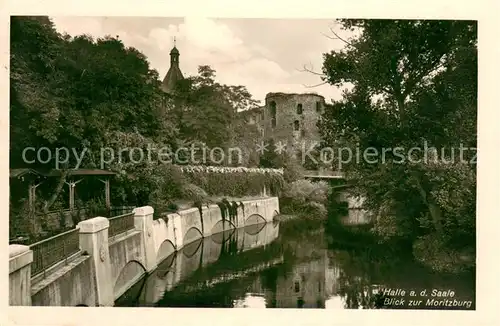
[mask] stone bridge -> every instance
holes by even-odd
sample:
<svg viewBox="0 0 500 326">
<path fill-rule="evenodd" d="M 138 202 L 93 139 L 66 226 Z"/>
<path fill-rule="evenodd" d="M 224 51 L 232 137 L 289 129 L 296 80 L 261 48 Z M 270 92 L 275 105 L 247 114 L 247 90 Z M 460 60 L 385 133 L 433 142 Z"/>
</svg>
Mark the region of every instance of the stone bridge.
<svg viewBox="0 0 500 326">
<path fill-rule="evenodd" d="M 312 179 L 325 180 L 332 179 L 345 180 L 345 174 L 339 171 L 335 171 L 328 169 L 319 169 L 317 170 L 306 170 L 302 176 L 306 179 Z"/>
<path fill-rule="evenodd" d="M 16 245 L 10 245 L 9 277 L 10 289 L 10 305 L 63 306 L 113 306 L 115 301 L 146 274 L 153 272 L 162 261 L 173 253 L 201 239 L 228 230 L 271 222 L 276 214 L 279 214 L 279 202 L 276 196 L 239 202 L 234 215 L 216 205 L 212 205 L 190 209 L 170 214 L 161 219 L 153 220 L 154 209 L 149 206 L 134 209 L 133 213 L 110 219 L 99 217 L 80 222 L 75 230 L 50 239 L 46 242 L 31 247 Z M 59 261 L 42 271 L 38 266 L 47 256 L 48 251 L 60 257 Z M 64 240 L 77 234 L 77 240 Z M 33 263 L 37 272 L 32 274 Z"/>
</svg>

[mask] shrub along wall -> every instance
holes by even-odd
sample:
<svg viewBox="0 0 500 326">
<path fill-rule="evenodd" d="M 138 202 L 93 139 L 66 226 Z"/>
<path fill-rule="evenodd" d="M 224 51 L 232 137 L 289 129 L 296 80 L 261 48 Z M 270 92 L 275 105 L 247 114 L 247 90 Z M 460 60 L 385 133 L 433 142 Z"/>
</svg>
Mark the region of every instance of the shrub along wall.
<svg viewBox="0 0 500 326">
<path fill-rule="evenodd" d="M 278 195 L 284 187 L 285 183 L 282 170 L 272 169 L 256 169 L 234 168 L 218 168 L 212 167 L 210 168 L 201 168 L 197 169 L 193 168 L 187 168 L 183 169 L 184 174 L 188 182 L 197 186 L 205 190 L 208 195 L 238 197 L 259 195 L 265 186 L 272 195 Z"/>
</svg>

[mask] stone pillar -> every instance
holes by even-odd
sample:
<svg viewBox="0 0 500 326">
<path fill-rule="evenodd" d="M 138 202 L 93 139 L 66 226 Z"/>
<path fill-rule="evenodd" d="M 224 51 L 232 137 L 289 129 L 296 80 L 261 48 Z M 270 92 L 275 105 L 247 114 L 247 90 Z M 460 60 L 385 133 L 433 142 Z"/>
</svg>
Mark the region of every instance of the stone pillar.
<svg viewBox="0 0 500 326">
<path fill-rule="evenodd" d="M 91 257 L 94 268 L 93 269 L 94 277 L 96 285 L 96 306 L 114 306 L 114 301 L 113 286 L 111 278 L 111 267 L 109 251 L 108 236 L 109 220 L 104 217 L 97 217 L 83 221 L 78 224 L 80 234 L 79 238 L 80 244 L 80 249 L 84 252 L 88 253 Z"/>
<path fill-rule="evenodd" d="M 135 229 L 141 232 L 142 244 L 141 253 L 143 257 L 144 265 L 148 273 L 154 270 L 157 266 L 156 256 L 155 243 L 153 235 L 153 218 L 154 210 L 151 206 L 137 207 L 133 211 L 135 215 L 134 220 Z"/>
<path fill-rule="evenodd" d="M 14 306 L 31 306 L 31 264 L 33 260 L 33 251 L 28 246 L 13 244 L 15 245 L 9 245 L 9 305 Z"/>
</svg>

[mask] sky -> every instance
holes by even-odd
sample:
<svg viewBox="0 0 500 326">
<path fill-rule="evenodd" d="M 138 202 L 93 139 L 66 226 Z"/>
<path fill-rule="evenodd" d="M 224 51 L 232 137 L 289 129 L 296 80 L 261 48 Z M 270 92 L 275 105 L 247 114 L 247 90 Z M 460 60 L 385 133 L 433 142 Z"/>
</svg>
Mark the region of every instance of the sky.
<svg viewBox="0 0 500 326">
<path fill-rule="evenodd" d="M 293 19 L 221 19 L 197 17 L 174 18 L 158 17 L 85 17 L 66 16 L 62 17 L 51 17 L 58 31 L 72 36 L 86 34 L 96 37 L 101 37 L 106 35 L 119 36 L 126 46 L 133 46 L 146 55 L 152 68 L 158 70 L 161 80 L 166 75 L 170 64 L 169 52 L 173 46 L 173 39 L 176 38 L 176 45 L 180 53 L 180 67 L 185 77 L 197 74 L 197 67 L 201 65 L 209 65 L 216 70 L 216 79 L 221 83 L 231 85 L 245 85 L 255 99 L 263 103 L 266 94 L 270 92 L 314 92 L 324 96 L 327 101 L 340 98 L 340 90 L 330 85 L 311 87 L 322 83 L 319 75 L 303 71 L 305 65 L 311 71 L 321 72 L 324 53 L 344 47 L 342 41 L 329 39 L 326 35 L 332 36 L 330 28 L 346 35 L 333 20 Z"/>
</svg>

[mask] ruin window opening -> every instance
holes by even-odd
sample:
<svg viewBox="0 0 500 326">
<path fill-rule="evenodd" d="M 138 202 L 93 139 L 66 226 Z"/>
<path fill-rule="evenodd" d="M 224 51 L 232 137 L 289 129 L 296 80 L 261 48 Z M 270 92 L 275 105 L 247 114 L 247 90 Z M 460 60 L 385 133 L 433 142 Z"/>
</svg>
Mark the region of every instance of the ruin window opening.
<svg viewBox="0 0 500 326">
<path fill-rule="evenodd" d="M 270 103 L 270 109 L 271 123 L 273 128 L 276 127 L 276 102 L 272 101 Z"/>
<path fill-rule="evenodd" d="M 295 120 L 294 123 L 294 130 L 297 131 L 300 129 L 300 125 L 298 120 Z"/>
<path fill-rule="evenodd" d="M 321 111 L 321 103 L 322 102 L 318 101 L 316 103 L 316 111 L 320 113 Z"/>
<path fill-rule="evenodd" d="M 301 103 L 300 102 L 297 106 L 297 114 L 303 114 L 303 107 Z"/>
</svg>

